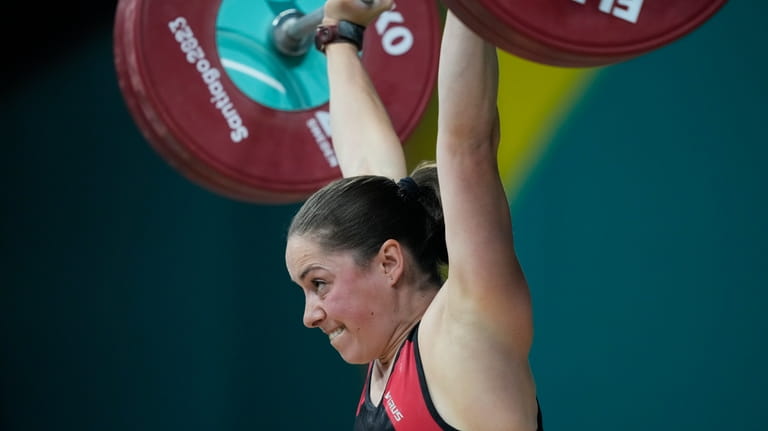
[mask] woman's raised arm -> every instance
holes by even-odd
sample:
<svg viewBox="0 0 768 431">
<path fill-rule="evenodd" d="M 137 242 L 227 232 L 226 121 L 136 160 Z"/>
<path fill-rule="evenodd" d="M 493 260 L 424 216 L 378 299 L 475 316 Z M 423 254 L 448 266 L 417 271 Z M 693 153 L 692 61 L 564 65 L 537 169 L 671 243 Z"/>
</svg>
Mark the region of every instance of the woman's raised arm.
<svg viewBox="0 0 768 431">
<path fill-rule="evenodd" d="M 333 144 L 344 177 L 368 174 L 398 179 L 406 175 L 406 165 L 402 145 L 393 127 L 387 112 L 359 58 L 356 46 L 350 43 L 331 43 L 326 46 L 327 68 L 330 90 L 330 110 Z M 372 0 L 369 4 L 359 0 L 330 0 L 325 4 L 323 25 L 337 25 L 340 20 L 349 21 L 359 25 L 366 26 L 383 12 L 392 7 L 393 0 Z"/>
<path fill-rule="evenodd" d="M 446 230 L 446 240 L 450 262 L 448 277 L 442 293 L 448 310 L 496 334 L 501 342 L 525 358 L 531 343 L 532 327 L 528 287 L 514 251 L 509 206 L 498 170 L 497 152 L 500 136 L 497 104 L 498 64 L 496 48 L 476 35 L 449 11 L 444 30 L 438 79 L 439 114 L 438 125 L 437 162 Z"/>
</svg>

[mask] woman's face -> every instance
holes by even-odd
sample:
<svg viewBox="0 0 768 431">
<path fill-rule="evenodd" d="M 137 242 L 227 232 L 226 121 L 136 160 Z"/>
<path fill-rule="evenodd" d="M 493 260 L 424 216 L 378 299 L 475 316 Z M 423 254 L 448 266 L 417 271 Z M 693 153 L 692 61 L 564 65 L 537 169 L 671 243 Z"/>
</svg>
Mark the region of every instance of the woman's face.
<svg viewBox="0 0 768 431">
<path fill-rule="evenodd" d="M 291 279 L 301 287 L 305 295 L 304 325 L 310 328 L 319 328 L 327 335 L 331 344 L 340 354 L 344 360 L 350 363 L 363 364 L 381 356 L 391 337 L 394 329 L 392 312 L 394 305 L 389 279 L 377 257 L 365 268 L 356 263 L 351 252 L 328 253 L 323 251 L 316 243 L 307 237 L 294 235 L 287 241 L 286 254 L 286 264 Z"/>
</svg>

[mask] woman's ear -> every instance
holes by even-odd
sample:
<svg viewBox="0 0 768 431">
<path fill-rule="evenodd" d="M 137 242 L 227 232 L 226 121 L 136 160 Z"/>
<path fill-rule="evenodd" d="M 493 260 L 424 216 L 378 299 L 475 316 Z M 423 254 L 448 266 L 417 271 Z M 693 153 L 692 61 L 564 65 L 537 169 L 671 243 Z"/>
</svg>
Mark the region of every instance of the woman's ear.
<svg viewBox="0 0 768 431">
<path fill-rule="evenodd" d="M 404 268 L 404 251 L 399 241 L 393 239 L 389 239 L 381 245 L 378 256 L 380 267 L 382 271 L 382 275 L 386 277 L 393 286 L 397 284 L 402 275 Z"/>
</svg>

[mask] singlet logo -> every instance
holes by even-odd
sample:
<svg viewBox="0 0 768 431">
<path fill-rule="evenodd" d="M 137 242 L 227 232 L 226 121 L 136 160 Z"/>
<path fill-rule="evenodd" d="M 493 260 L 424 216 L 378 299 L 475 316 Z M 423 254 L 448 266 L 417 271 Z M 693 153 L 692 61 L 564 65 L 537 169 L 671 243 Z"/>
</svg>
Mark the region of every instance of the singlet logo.
<svg viewBox="0 0 768 431">
<path fill-rule="evenodd" d="M 384 397 L 387 403 L 387 405 L 395 420 L 395 421 L 399 422 L 404 416 L 399 410 L 396 405 L 392 397 L 390 392 L 387 392 Z"/>
</svg>

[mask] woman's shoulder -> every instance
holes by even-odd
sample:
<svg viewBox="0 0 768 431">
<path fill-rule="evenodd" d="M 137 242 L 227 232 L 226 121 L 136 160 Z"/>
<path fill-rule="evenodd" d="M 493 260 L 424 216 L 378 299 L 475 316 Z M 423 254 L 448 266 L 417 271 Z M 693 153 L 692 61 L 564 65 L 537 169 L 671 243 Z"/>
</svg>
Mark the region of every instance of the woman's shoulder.
<svg viewBox="0 0 768 431">
<path fill-rule="evenodd" d="M 458 429 L 486 429 L 486 421 L 509 424 L 535 422 L 537 411 L 535 387 L 528 361 L 528 353 L 517 350 L 514 343 L 507 340 L 513 334 L 502 334 L 478 317 L 468 308 L 464 310 L 455 310 L 445 304 L 447 296 L 441 292 L 435 298 L 423 316 L 417 335 L 420 354 L 425 379 L 435 408 L 446 421 Z"/>
</svg>

